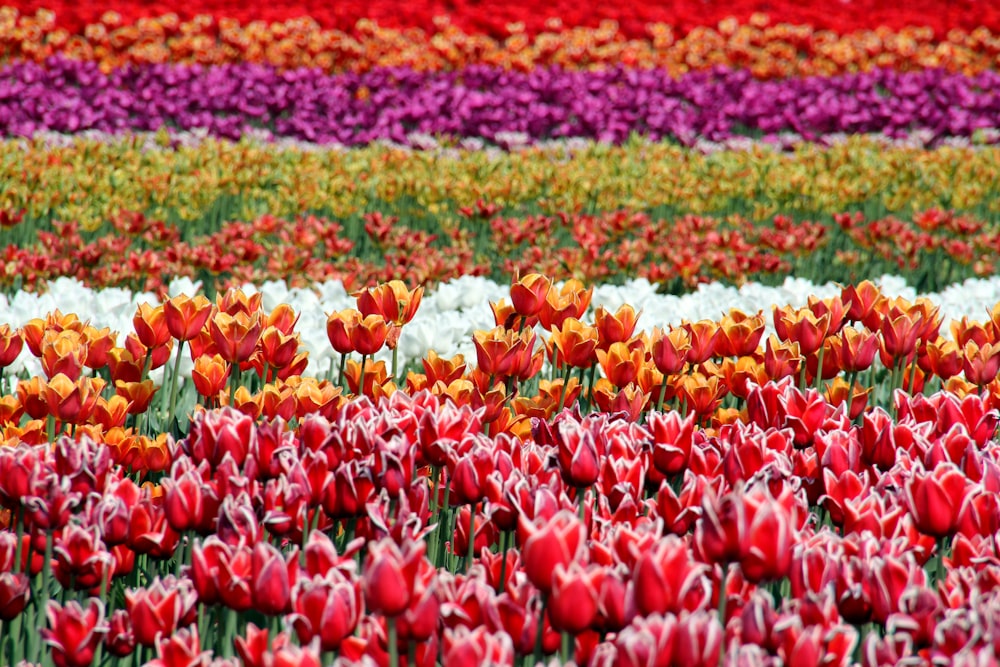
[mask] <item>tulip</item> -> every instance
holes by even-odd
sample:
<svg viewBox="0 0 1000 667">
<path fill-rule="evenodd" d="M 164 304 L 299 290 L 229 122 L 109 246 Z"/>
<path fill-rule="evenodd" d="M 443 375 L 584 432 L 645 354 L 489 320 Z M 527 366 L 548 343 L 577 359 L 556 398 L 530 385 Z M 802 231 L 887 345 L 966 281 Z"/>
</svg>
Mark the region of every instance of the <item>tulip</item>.
<svg viewBox="0 0 1000 667">
<path fill-rule="evenodd" d="M 152 306 L 147 303 L 141 303 L 137 309 L 132 321 L 134 329 L 139 340 L 146 348 L 155 348 L 163 346 L 171 339 L 172 333 L 168 325 L 164 306 Z"/>
<path fill-rule="evenodd" d="M 23 347 L 24 339 L 21 330 L 17 329 L 12 330 L 9 324 L 0 324 L 0 370 L 12 364 L 19 355 Z"/>
<path fill-rule="evenodd" d="M 409 606 L 413 596 L 414 584 L 426 547 L 426 542 L 406 541 L 401 548 L 387 538 L 370 545 L 364 568 L 363 589 L 367 608 L 376 613 L 380 613 L 388 617 L 396 617 L 403 613 Z"/>
<path fill-rule="evenodd" d="M 598 360 L 606 377 L 615 387 L 622 388 L 635 381 L 644 361 L 643 349 L 637 348 L 631 349 L 624 343 L 613 343 L 606 352 L 600 349 L 596 352 Z"/>
<path fill-rule="evenodd" d="M 55 667 L 89 667 L 93 661 L 98 646 L 108 629 L 104 621 L 105 606 L 99 599 L 91 598 L 85 608 L 75 601 L 70 601 L 63 607 L 55 601 L 50 601 L 45 609 L 49 627 L 41 629 L 41 636 L 51 649 L 51 657 Z"/>
<path fill-rule="evenodd" d="M 444 631 L 444 664 L 456 667 L 478 667 L 482 665 L 512 665 L 514 661 L 514 649 L 510 636 L 505 633 L 494 633 L 482 625 L 471 630 L 461 625 L 453 630 L 449 629 Z"/>
<path fill-rule="evenodd" d="M 11 621 L 21 614 L 28 602 L 30 595 L 29 578 L 22 572 L 0 572 L 0 621 Z"/>
<path fill-rule="evenodd" d="M 294 548 L 286 557 L 271 544 L 266 542 L 261 542 L 254 546 L 252 554 L 251 590 L 253 601 L 253 608 L 267 615 L 277 615 L 286 613 L 290 609 L 291 597 L 291 586 L 295 584 L 298 577 L 299 565 L 298 551 Z"/>
<path fill-rule="evenodd" d="M 558 357 L 560 365 L 578 368 L 589 368 L 596 360 L 596 350 L 598 346 L 598 330 L 594 327 L 587 326 L 575 318 L 567 318 L 559 329 L 553 329 L 550 341 L 554 351 L 558 351 Z"/>
<path fill-rule="evenodd" d="M 196 594 L 190 583 L 185 579 L 177 580 L 171 576 L 163 579 L 157 576 L 147 588 L 129 589 L 125 591 L 125 607 L 129 615 L 132 629 L 136 643 L 149 647 L 155 646 L 158 637 L 172 635 L 178 628 L 182 619 L 192 611 L 196 600 Z"/>
<path fill-rule="evenodd" d="M 963 473 L 953 463 L 941 463 L 927 474 L 918 463 L 905 486 L 906 505 L 919 531 L 937 538 L 943 538 L 954 534 L 959 525 L 964 507 L 972 489 Z"/>
<path fill-rule="evenodd" d="M 192 298 L 182 294 L 170 299 L 163 304 L 163 312 L 167 328 L 172 336 L 179 341 L 189 341 L 196 337 L 202 330 L 212 314 L 212 303 L 201 294 Z"/>
<path fill-rule="evenodd" d="M 418 287 L 410 291 L 401 280 L 393 280 L 353 294 L 357 297 L 358 309 L 365 317 L 375 314 L 379 315 L 385 320 L 398 326 L 402 326 L 412 320 L 420 304 L 424 288 Z"/>
<path fill-rule="evenodd" d="M 551 590 L 553 574 L 557 565 L 566 567 L 576 559 L 583 546 L 585 528 L 575 514 L 567 510 L 561 510 L 549 519 L 541 518 L 532 523 L 523 514 L 520 519 L 520 528 L 529 535 L 523 542 L 521 554 L 525 573 L 530 581 L 540 590 L 547 593 Z"/>
<path fill-rule="evenodd" d="M 257 346 L 263 327 L 259 313 L 251 315 L 240 312 L 234 316 L 224 311 L 219 311 L 209 321 L 209 331 L 220 356 L 226 361 L 233 364 L 245 362 L 249 360 Z"/>
<path fill-rule="evenodd" d="M 670 535 L 656 542 L 652 550 L 643 552 L 637 560 L 632 573 L 633 590 L 636 607 L 640 614 L 646 615 L 670 613 L 676 614 L 687 607 L 688 597 L 699 589 L 703 591 L 707 590 L 706 566 L 692 563 L 686 543 L 676 536 Z"/>
<path fill-rule="evenodd" d="M 546 276 L 536 273 L 531 273 L 515 280 L 511 286 L 510 295 L 514 311 L 520 316 L 528 318 L 537 316 L 544 306 L 551 287 L 551 280 Z"/>
</svg>

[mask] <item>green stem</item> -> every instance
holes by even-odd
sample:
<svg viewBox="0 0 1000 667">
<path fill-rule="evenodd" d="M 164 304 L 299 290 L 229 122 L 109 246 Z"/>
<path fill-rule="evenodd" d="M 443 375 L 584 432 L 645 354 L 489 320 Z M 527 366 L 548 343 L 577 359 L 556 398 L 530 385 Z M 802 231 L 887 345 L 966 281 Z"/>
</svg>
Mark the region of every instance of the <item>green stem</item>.
<svg viewBox="0 0 1000 667">
<path fill-rule="evenodd" d="M 226 620 L 225 635 L 222 644 L 222 649 L 223 657 L 229 658 L 234 657 L 234 639 L 237 633 L 237 626 L 238 614 L 234 609 L 227 608 L 225 612 L 226 614 Z"/>
<path fill-rule="evenodd" d="M 814 387 L 818 392 L 822 390 L 823 372 L 823 365 L 825 349 L 825 345 L 821 345 L 818 352 L 817 363 L 817 370 Z"/>
<path fill-rule="evenodd" d="M 389 663 L 390 667 L 399 667 L 398 643 L 396 621 L 396 617 L 387 617 L 387 639 L 389 655 Z"/>
<path fill-rule="evenodd" d="M 799 383 L 799 387 L 800 391 L 804 393 L 806 388 L 807 372 L 807 362 L 804 356 L 802 358 L 801 365 Z"/>
<path fill-rule="evenodd" d="M 477 503 L 473 503 L 470 508 L 469 532 L 468 539 L 469 543 L 466 561 L 466 571 L 470 570 L 475 553 L 475 523 Z"/>
<path fill-rule="evenodd" d="M 565 664 L 569 664 L 573 646 L 574 644 L 573 637 L 570 633 L 563 631 L 561 639 L 561 645 L 562 663 Z"/>
<path fill-rule="evenodd" d="M 398 344 L 392 348 L 392 367 L 392 378 L 398 382 L 397 378 L 398 356 Z"/>
<path fill-rule="evenodd" d="M 346 390 L 345 373 L 346 364 L 347 358 L 347 353 L 341 353 L 338 376 L 338 385 Z M 331 369 L 333 362 L 331 358 Z"/>
<path fill-rule="evenodd" d="M 563 373 L 563 382 L 560 393 L 560 398 L 557 412 L 562 412 L 565 404 L 565 399 L 569 380 L 572 369 L 567 363 Z"/>
<path fill-rule="evenodd" d="M 13 570 L 14 573 L 21 572 L 21 566 L 23 543 L 24 521 L 23 523 L 24 511 L 23 503 L 19 503 L 18 506 L 16 523 L 17 529 L 17 543 L 15 549 L 15 560 Z"/>
<path fill-rule="evenodd" d="M 538 615 L 536 627 L 536 637 L 533 655 L 533 665 L 541 661 L 543 645 L 544 621 L 547 603 L 546 597 L 544 593 L 540 593 L 541 597 L 541 603 Z"/>
<path fill-rule="evenodd" d="M 507 565 L 507 551 L 509 547 L 509 541 L 510 531 L 502 531 L 500 537 L 500 544 L 501 566 L 500 575 L 496 591 L 498 595 L 504 591 L 506 587 L 505 584 Z"/>
<path fill-rule="evenodd" d="M 719 667 L 723 666 L 725 661 L 726 645 L 726 624 L 725 619 L 727 598 L 726 589 L 726 583 L 728 571 L 728 564 L 723 562 L 720 584 L 718 607 L 718 616 L 720 624 L 722 628 L 722 639 L 720 645 L 718 663 Z"/>
<path fill-rule="evenodd" d="M 362 354 L 360 374 L 360 378 L 359 382 L 357 396 L 364 396 L 365 379 L 366 373 L 366 363 L 367 355 Z"/>
<path fill-rule="evenodd" d="M 664 374 L 660 389 L 658 397 L 656 404 L 656 412 L 662 412 L 662 408 L 665 396 L 666 390 L 666 384 L 667 376 Z"/>
<path fill-rule="evenodd" d="M 439 548 L 436 555 L 443 558 L 445 551 L 445 546 L 448 537 L 450 520 L 450 509 L 449 505 L 450 495 L 450 484 L 445 486 L 444 500 L 441 513 L 441 518 L 438 526 L 439 536 Z M 435 565 L 440 567 L 441 563 L 436 561 Z"/>
<path fill-rule="evenodd" d="M 179 367 L 181 360 L 184 343 L 182 339 L 178 344 L 176 356 L 171 377 L 169 396 L 169 401 L 166 408 L 167 412 L 167 424 L 169 425 L 171 420 L 176 414 L 176 394 L 178 386 Z"/>
</svg>

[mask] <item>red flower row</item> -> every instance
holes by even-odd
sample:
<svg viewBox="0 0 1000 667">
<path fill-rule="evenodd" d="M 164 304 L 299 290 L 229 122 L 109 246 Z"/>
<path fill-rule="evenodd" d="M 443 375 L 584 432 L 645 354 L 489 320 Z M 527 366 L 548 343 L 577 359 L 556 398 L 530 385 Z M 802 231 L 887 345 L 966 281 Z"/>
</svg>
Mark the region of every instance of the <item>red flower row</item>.
<svg viewBox="0 0 1000 667">
<path fill-rule="evenodd" d="M 856 0 L 834 4 L 804 3 L 793 0 L 766 1 L 676 0 L 624 4 L 559 0 L 541 6 L 527 1 L 427 0 L 403 3 L 387 0 L 339 2 L 334 5 L 318 0 L 302 2 L 248 5 L 237 0 L 201 0 L 186 3 L 122 0 L 113 4 L 68 2 L 61 0 L 21 0 L 14 5 L 24 14 L 43 9 L 55 11 L 55 23 L 73 33 L 82 34 L 86 25 L 98 23 L 112 9 L 115 16 L 106 21 L 134 23 L 143 18 L 175 13 L 184 21 L 200 14 L 248 22 L 255 21 L 276 22 L 308 15 L 327 28 L 351 31 L 360 20 L 371 19 L 386 27 L 415 27 L 433 33 L 435 17 L 446 16 L 466 33 L 504 37 L 517 30 L 533 35 L 562 25 L 596 27 L 603 21 L 615 21 L 628 37 L 646 37 L 648 24 L 659 23 L 675 26 L 683 35 L 698 26 L 714 26 L 730 16 L 747 23 L 757 13 L 767 13 L 772 21 L 811 25 L 817 28 L 843 33 L 883 26 L 896 30 L 909 26 L 929 26 L 940 39 L 952 28 L 971 30 L 983 25 L 996 33 L 1000 27 L 1000 6 L 976 0 L 913 0 L 903 5 L 877 0 Z"/>
</svg>

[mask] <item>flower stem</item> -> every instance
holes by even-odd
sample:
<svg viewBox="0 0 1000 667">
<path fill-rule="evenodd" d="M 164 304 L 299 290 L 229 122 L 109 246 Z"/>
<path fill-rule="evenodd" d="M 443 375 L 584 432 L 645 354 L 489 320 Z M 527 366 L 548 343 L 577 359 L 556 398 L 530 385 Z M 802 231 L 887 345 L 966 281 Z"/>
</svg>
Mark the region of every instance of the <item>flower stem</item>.
<svg viewBox="0 0 1000 667">
<path fill-rule="evenodd" d="M 541 604 L 539 609 L 536 627 L 536 635 L 533 656 L 533 664 L 537 664 L 542 658 L 543 643 L 544 623 L 547 601 L 544 593 L 541 593 Z"/>
<path fill-rule="evenodd" d="M 728 563 L 722 563 L 722 572 L 720 580 L 720 585 L 718 607 L 718 616 L 720 624 L 722 628 L 722 639 L 720 645 L 718 663 L 719 667 L 723 666 L 725 661 L 726 645 L 726 624 L 725 619 L 727 598 L 726 589 L 726 584 L 728 569 Z"/>
<path fill-rule="evenodd" d="M 475 523 L 477 503 L 473 503 L 470 508 L 469 533 L 468 537 L 469 541 L 466 563 L 466 572 L 470 569 L 475 553 Z"/>
<path fill-rule="evenodd" d="M 396 621 L 396 617 L 387 617 L 387 639 L 389 655 L 389 663 L 390 667 L 399 667 L 398 643 Z"/>
</svg>

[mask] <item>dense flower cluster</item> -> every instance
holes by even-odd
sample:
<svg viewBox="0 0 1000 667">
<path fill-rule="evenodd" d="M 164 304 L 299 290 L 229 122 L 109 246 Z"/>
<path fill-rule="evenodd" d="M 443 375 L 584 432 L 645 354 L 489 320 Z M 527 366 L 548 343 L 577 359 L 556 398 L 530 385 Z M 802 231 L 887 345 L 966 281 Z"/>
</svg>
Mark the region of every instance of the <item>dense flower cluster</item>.
<svg viewBox="0 0 1000 667">
<path fill-rule="evenodd" d="M 707 153 L 662 143 L 631 142 L 620 147 L 577 141 L 507 152 L 440 146 L 427 152 L 382 146 L 343 151 L 245 141 L 232 143 L 207 140 L 189 143 L 161 134 L 104 141 L 49 136 L 48 140 L 0 142 L 0 175 L 5 185 L 0 201 L 10 216 L 26 211 L 22 223 L 12 228 L 9 216 L 2 224 L 14 231 L 11 243 L 34 243 L 36 225 L 44 227 L 52 220 L 78 223 L 85 232 L 104 230 L 124 211 L 142 212 L 147 218 L 181 222 L 196 235 L 217 230 L 221 221 L 254 219 L 263 213 L 289 218 L 320 211 L 342 220 L 369 211 L 446 226 L 463 218 L 462 209 L 477 210 L 478 202 L 502 208 L 506 218 L 541 213 L 667 210 L 674 213 L 723 216 L 736 213 L 759 220 L 782 214 L 815 219 L 849 211 L 863 211 L 868 219 L 878 219 L 890 212 L 905 218 L 922 209 L 956 210 L 993 223 L 1000 173 L 994 151 L 972 146 L 945 146 L 926 151 L 922 144 L 894 146 L 878 138 L 840 138 L 830 146 L 798 143 L 790 153 L 753 144 Z"/>
<path fill-rule="evenodd" d="M 652 140 L 672 139 L 690 145 L 700 136 L 716 142 L 748 133 L 771 135 L 792 131 L 811 139 L 833 134 L 879 132 L 894 138 L 925 129 L 935 138 L 966 136 L 994 126 L 1000 107 L 998 75 L 990 71 L 969 77 L 929 69 L 905 74 L 882 69 L 863 74 L 758 82 L 745 70 L 714 69 L 673 79 L 664 71 L 619 69 L 591 72 L 537 69 L 524 73 L 477 65 L 452 72 L 424 73 L 405 68 L 376 69 L 362 74 L 325 75 L 305 68 L 280 72 L 270 67 L 248 64 L 217 66 L 152 65 L 117 69 L 106 75 L 94 64 L 53 58 L 40 65 L 25 63 L 9 65 L 0 74 L 0 134 L 31 137 L 37 131 L 77 132 L 92 129 L 108 132 L 154 131 L 166 125 L 183 129 L 206 128 L 212 135 L 235 140 L 255 129 L 311 142 L 352 146 L 383 140 L 406 144 L 412 134 L 458 139 L 476 138 L 504 146 L 512 136 L 524 143 L 578 136 L 618 144 L 634 133 Z"/>
<path fill-rule="evenodd" d="M 58 26 L 70 34 L 84 34 L 88 25 L 140 24 L 156 16 L 175 15 L 183 22 L 198 17 L 230 18 L 245 24 L 256 21 L 271 23 L 308 16 L 326 28 L 349 31 L 366 18 L 392 28 L 418 28 L 429 32 L 439 17 L 450 17 L 463 31 L 503 38 L 520 30 L 532 35 L 564 26 L 597 26 L 606 21 L 614 21 L 628 37 L 647 37 L 650 24 L 674 25 L 681 34 L 730 19 L 749 23 L 765 13 L 776 23 L 804 24 L 842 34 L 881 25 L 897 31 L 910 26 L 925 26 L 941 37 L 953 29 L 1000 28 L 1000 11 L 990 3 L 973 0 L 913 0 L 904 6 L 877 0 L 854 0 L 834 5 L 788 0 L 659 0 L 655 2 L 619 5 L 591 0 L 573 2 L 558 0 L 542 7 L 527 1 L 419 0 L 402 4 L 388 0 L 340 2 L 335 9 L 321 0 L 305 0 L 249 6 L 236 0 L 197 0 L 193 2 L 151 2 L 147 0 L 117 0 L 111 13 L 106 4 L 70 2 L 63 0 L 20 0 L 16 6 L 26 15 L 42 13 L 42 24 Z"/>
<path fill-rule="evenodd" d="M 640 37 L 628 37 L 613 23 L 594 28 L 564 28 L 553 23 L 548 30 L 531 36 L 513 26 L 510 35 L 499 39 L 483 33 L 462 31 L 443 16 L 434 22 L 433 30 L 385 28 L 370 20 L 361 20 L 350 30 L 325 29 L 311 17 L 300 17 L 273 24 L 257 20 L 246 23 L 204 15 L 183 22 L 176 13 L 125 24 L 117 14 L 106 14 L 76 36 L 59 27 L 52 14 L 25 15 L 0 7 L 0 43 L 7 58 L 41 62 L 58 54 L 77 60 L 97 62 L 103 71 L 125 66 L 168 62 L 205 65 L 244 62 L 270 64 L 280 68 L 317 67 L 326 72 L 360 72 L 375 68 L 402 67 L 431 71 L 457 69 L 479 64 L 527 71 L 536 67 L 556 66 L 568 70 L 602 67 L 659 68 L 675 75 L 716 66 L 742 67 L 758 78 L 849 73 L 881 67 L 903 71 L 938 68 L 970 74 L 993 68 L 1000 50 L 1000 40 L 985 28 L 948 30 L 942 37 L 928 27 L 857 29 L 842 35 L 803 24 L 773 23 L 766 15 L 754 14 L 746 24 L 729 19 L 711 27 L 699 26 L 683 35 L 673 23 L 648 25 Z"/>
<path fill-rule="evenodd" d="M 337 664 L 477 664 L 553 655 L 592 665 L 644 665 L 643 654 L 701 664 L 772 664 L 774 660 L 887 666 L 909 656 L 964 664 L 993 647 L 1000 570 L 991 555 L 1000 519 L 996 457 L 1000 359 L 996 305 L 987 319 L 954 321 L 950 340 L 940 336 L 941 316 L 932 301 L 888 297 L 868 282 L 797 308 L 777 306 L 769 316 L 775 331 L 764 342 L 765 316 L 733 310 L 722 318 L 636 335 L 637 312 L 627 305 L 583 320 L 594 290 L 532 274 L 513 282 L 507 301 L 492 304 L 497 327 L 473 333 L 477 366 L 430 353 L 404 383 L 370 355 L 395 344 L 420 307 L 424 292 L 389 282 L 355 293 L 357 305 L 328 315 L 328 342 L 341 356 L 339 384 L 302 377 L 296 313 L 285 304 L 265 312 L 260 297 L 232 291 L 212 301 L 179 295 L 159 306 L 139 305 L 123 348 L 112 335 L 59 311 L 3 334 L 5 359 L 25 346 L 42 361 L 43 372 L 0 399 L 6 448 L 0 448 L 2 608 L 10 628 L 6 659 L 37 661 L 46 645 L 56 664 L 87 666 L 104 654 L 117 658 L 157 655 L 156 665 L 234 665 L 319 664 L 322 652 L 337 651 Z M 196 404 L 179 429 L 176 366 L 159 387 L 147 374 L 168 361 L 175 346 L 191 350 Z M 30 628 L 40 609 L 48 618 L 39 639 Z"/>
<path fill-rule="evenodd" d="M 683 0 L 631 3 L 423 0 L 249 5 L 231 0 L 95 3 L 28 0 L 0 10 L 0 663 L 25 667 L 384 667 L 573 664 L 590 667 L 991 666 L 1000 654 L 1000 203 L 1000 37 L 1000 9 L 980 0 L 810 2 Z"/>
</svg>

